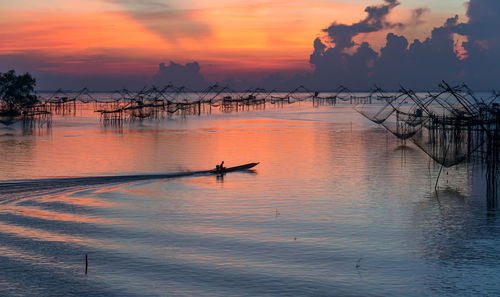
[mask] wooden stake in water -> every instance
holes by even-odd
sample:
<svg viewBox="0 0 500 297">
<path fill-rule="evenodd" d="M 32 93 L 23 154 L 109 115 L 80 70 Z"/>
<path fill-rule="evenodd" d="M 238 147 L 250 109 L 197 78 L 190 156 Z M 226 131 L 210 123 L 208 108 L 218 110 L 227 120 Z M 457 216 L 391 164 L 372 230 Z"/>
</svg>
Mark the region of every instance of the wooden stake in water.
<svg viewBox="0 0 500 297">
<path fill-rule="evenodd" d="M 87 274 L 88 268 L 88 256 L 89 255 L 85 254 L 85 274 Z"/>
</svg>

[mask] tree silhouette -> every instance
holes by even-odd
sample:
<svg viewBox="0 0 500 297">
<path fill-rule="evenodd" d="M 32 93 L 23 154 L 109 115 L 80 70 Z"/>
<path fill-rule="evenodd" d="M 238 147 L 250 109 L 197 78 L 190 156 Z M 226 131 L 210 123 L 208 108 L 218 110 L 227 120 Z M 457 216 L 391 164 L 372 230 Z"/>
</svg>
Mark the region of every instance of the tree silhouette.
<svg viewBox="0 0 500 297">
<path fill-rule="evenodd" d="M 36 84 L 36 80 L 28 73 L 21 75 L 17 75 L 13 69 L 5 73 L 0 73 L 0 98 L 2 106 L 1 113 L 14 115 L 19 114 L 27 107 L 29 107 L 39 102 L 37 96 L 32 93 Z"/>
</svg>

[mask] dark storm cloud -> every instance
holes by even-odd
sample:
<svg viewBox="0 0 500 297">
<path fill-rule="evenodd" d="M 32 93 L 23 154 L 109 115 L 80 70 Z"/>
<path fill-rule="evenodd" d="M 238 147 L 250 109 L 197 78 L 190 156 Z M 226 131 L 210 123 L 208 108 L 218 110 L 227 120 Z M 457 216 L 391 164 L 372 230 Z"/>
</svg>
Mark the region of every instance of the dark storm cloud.
<svg viewBox="0 0 500 297">
<path fill-rule="evenodd" d="M 463 43 L 463 48 L 465 49 L 467 57 L 463 62 L 463 75 L 465 81 L 473 81 L 475 84 L 485 86 L 482 88 L 499 88 L 500 82 L 500 30 L 500 1 L 494 0 L 471 0 L 468 4 L 467 15 L 470 20 L 466 23 L 457 24 L 453 31 L 467 37 L 467 41 Z"/>
<path fill-rule="evenodd" d="M 154 76 L 153 82 L 155 85 L 162 86 L 166 85 L 171 84 L 175 86 L 183 86 L 187 87 L 191 89 L 201 90 L 208 86 L 208 84 L 205 80 L 203 76 L 200 72 L 200 65 L 196 62 L 188 63 L 183 65 L 170 61 L 170 63 L 167 67 L 164 62 L 159 65 L 158 73 Z"/>
<path fill-rule="evenodd" d="M 403 24 L 397 23 L 392 23 L 387 21 L 387 17 L 392 9 L 401 4 L 396 0 L 385 0 L 385 4 L 376 6 L 369 6 L 364 10 L 368 14 L 366 18 L 358 22 L 351 25 L 347 25 L 334 23 L 324 30 L 335 44 L 338 49 L 350 48 L 355 45 L 352 38 L 361 33 L 369 33 L 379 31 L 379 30 L 403 26 Z"/>
<path fill-rule="evenodd" d="M 305 80 L 308 85 L 320 89 L 332 89 L 340 83 L 359 90 L 366 90 L 377 84 L 390 89 L 397 89 L 400 84 L 422 90 L 434 88 L 443 79 L 453 83 L 465 82 L 475 89 L 486 89 L 500 87 L 500 21 L 500 0 L 471 0 L 468 4 L 467 14 L 469 21 L 460 24 L 458 16 L 448 18 L 443 25 L 432 30 L 431 36 L 422 41 L 416 40 L 409 42 L 405 37 L 390 33 L 386 35 L 386 43 L 379 54 L 375 53 L 368 44 L 364 43 L 351 55 L 343 50 L 354 46 L 352 38 L 360 33 L 378 31 L 396 25 L 386 24 L 385 20 L 390 10 L 398 4 L 396 1 L 387 1 L 382 5 L 368 7 L 365 11 L 369 12 L 368 18 L 351 26 L 335 24 L 326 29 L 331 40 L 335 43 L 335 47 L 329 47 L 318 38 L 314 42 L 314 51 L 310 57 L 310 62 L 314 67 L 314 71 L 310 78 Z M 466 52 L 465 57 L 457 55 L 457 47 L 456 38 L 459 34 L 467 40 L 461 45 Z M 426 11 L 426 9 L 413 10 L 413 24 L 417 25 L 420 18 Z M 369 11 L 377 11 L 371 15 Z"/>
<path fill-rule="evenodd" d="M 494 36 L 498 36 L 498 30 L 500 23 L 500 1 L 496 0 L 471 0 L 468 4 L 467 15 L 469 19 L 468 23 L 459 24 L 456 30 L 462 34 L 470 36 L 474 38 L 483 38 L 488 39 Z"/>
</svg>

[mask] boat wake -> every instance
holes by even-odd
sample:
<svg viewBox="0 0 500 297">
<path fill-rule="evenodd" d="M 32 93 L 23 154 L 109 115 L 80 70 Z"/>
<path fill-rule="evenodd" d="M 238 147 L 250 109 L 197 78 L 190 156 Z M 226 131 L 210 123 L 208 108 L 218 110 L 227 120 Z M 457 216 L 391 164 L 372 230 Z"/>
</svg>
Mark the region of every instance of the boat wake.
<svg viewBox="0 0 500 297">
<path fill-rule="evenodd" d="M 32 179 L 26 180 L 12 180 L 0 181 L 0 204 L 5 204 L 20 199 L 43 195 L 54 194 L 70 191 L 112 184 L 126 183 L 151 180 L 167 179 L 191 176 L 198 176 L 220 174 L 236 171 L 241 171 L 254 172 L 249 169 L 260 163 L 250 163 L 248 164 L 227 168 L 222 172 L 214 170 L 192 171 L 165 173 L 128 175 L 104 176 L 77 177 L 57 178 Z"/>
<path fill-rule="evenodd" d="M 60 192 L 74 190 L 91 187 L 112 184 L 125 183 L 161 179 L 165 179 L 192 176 L 198 176 L 211 174 L 209 170 L 204 171 L 194 171 L 167 173 L 151 174 L 126 175 L 110 176 L 75 177 L 63 178 L 48 178 L 40 179 L 18 180 L 9 180 L 0 182 L 0 204 L 4 204 L 22 197 L 26 198 L 32 196 L 36 196 L 50 194 L 55 194 Z"/>
</svg>

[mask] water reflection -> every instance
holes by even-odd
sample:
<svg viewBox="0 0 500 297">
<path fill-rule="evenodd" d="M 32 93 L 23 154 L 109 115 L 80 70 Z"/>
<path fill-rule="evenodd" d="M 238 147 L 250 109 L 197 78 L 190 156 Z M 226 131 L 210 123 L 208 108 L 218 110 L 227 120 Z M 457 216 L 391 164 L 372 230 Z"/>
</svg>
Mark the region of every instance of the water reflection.
<svg viewBox="0 0 500 297">
<path fill-rule="evenodd" d="M 19 117 L 21 118 L 11 117 L 6 118 L 4 117 L 0 117 L 0 135 L 3 136 L 21 135 L 26 136 L 43 136 L 50 135 L 52 126 L 52 117 L 47 114 L 42 114 L 31 117 Z"/>
<path fill-rule="evenodd" d="M 111 219 L 92 217 L 82 215 L 65 213 L 40 209 L 18 205 L 6 205 L 2 208 L 1 213 L 7 213 L 20 215 L 28 217 L 46 220 L 63 221 L 82 223 L 90 223 L 97 224 L 97 223 L 110 225 L 115 224 L 119 224 L 119 221 Z"/>
<path fill-rule="evenodd" d="M 478 196 L 463 193 L 463 190 L 450 187 L 445 187 L 437 192 L 439 200 L 433 195 L 415 204 L 413 213 L 410 217 L 412 224 L 415 228 L 410 234 L 411 244 L 416 241 L 421 248 L 413 251 L 417 256 L 427 262 L 430 267 L 429 274 L 426 278 L 426 285 L 438 295 L 467 295 L 474 291 L 479 295 L 498 292 L 498 287 L 491 278 L 500 263 L 496 255 L 499 251 L 496 232 L 500 223 L 495 215 L 491 216 L 491 212 L 485 212 L 485 203 L 483 194 Z"/>
<path fill-rule="evenodd" d="M 9 294 L 30 295 L 23 286 L 24 280 L 37 286 L 44 295 L 64 295 L 69 292 L 109 296 L 136 295 L 262 295 L 414 296 L 431 295 L 454 296 L 477 292 L 484 295 L 498 289 L 498 285 L 484 280 L 496 276 L 498 244 L 494 234 L 500 223 L 485 210 L 483 197 L 467 164 L 443 171 L 437 199 L 432 193 L 439 167 L 433 166 L 426 155 L 408 143 L 404 147 L 384 130 L 373 126 L 347 107 L 302 107 L 283 110 L 204 116 L 158 122 L 146 121 L 129 125 L 119 132 L 103 131 L 97 117 L 62 118 L 54 121 L 51 136 L 5 136 L 0 139 L 2 179 L 28 179 L 33 187 L 21 192 L 13 183 L 1 187 L 2 207 L 0 214 L 0 264 L 9 274 L 0 274 L 0 283 L 7 283 Z M 195 176 L 154 180 L 112 179 L 147 173 L 174 173 L 210 169 L 222 160 L 229 166 L 260 161 L 254 171 L 231 173 L 221 176 Z M 83 261 L 85 253 L 89 255 L 89 275 L 82 284 Z M 111 176 L 112 183 L 89 183 L 102 174 Z M 55 177 L 49 185 L 40 183 L 42 177 Z M 50 279 L 38 275 L 56 275 Z M 471 273 L 484 277 L 469 277 Z M 62 192 L 57 186 L 66 186 Z"/>
</svg>

